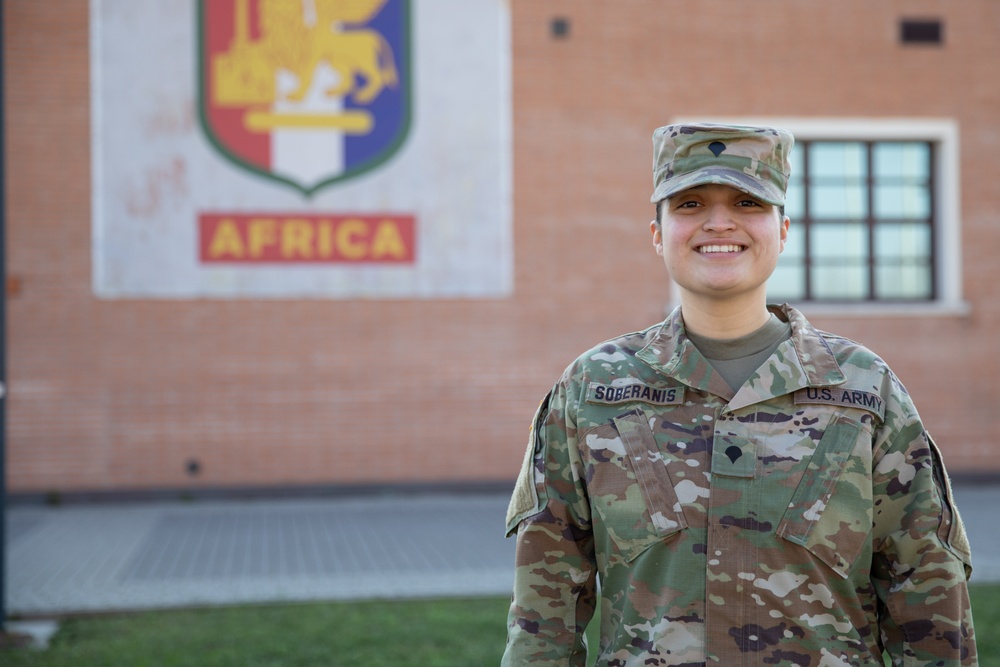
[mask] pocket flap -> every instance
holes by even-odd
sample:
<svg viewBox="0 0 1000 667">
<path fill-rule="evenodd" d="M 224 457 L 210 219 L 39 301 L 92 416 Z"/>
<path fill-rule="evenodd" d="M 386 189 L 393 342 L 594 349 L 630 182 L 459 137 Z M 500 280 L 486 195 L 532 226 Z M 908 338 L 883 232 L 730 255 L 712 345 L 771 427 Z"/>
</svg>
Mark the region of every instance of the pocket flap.
<svg viewBox="0 0 1000 667">
<path fill-rule="evenodd" d="M 647 419 L 641 407 L 633 411 L 616 417 L 613 421 L 623 443 L 627 459 L 633 471 L 648 513 L 650 522 L 658 535 L 665 536 L 687 527 L 687 522 L 682 511 L 666 466 Z"/>
<path fill-rule="evenodd" d="M 870 486 L 865 490 L 852 483 L 838 491 L 837 485 L 856 448 L 861 445 L 860 435 L 865 431 L 859 421 L 840 415 L 829 424 L 812 455 L 778 527 L 777 534 L 783 538 L 806 548 L 845 579 L 863 548 L 871 529 L 872 515 Z"/>
</svg>

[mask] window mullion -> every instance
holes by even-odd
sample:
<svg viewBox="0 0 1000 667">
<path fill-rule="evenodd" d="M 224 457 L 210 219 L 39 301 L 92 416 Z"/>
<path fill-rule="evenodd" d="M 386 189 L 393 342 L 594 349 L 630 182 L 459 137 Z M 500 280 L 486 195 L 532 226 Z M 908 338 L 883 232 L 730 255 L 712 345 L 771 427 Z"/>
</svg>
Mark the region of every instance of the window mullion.
<svg viewBox="0 0 1000 667">
<path fill-rule="evenodd" d="M 939 293 L 938 279 L 939 273 L 938 269 L 939 263 L 938 242 L 938 206 L 937 187 L 935 169 L 938 160 L 937 145 L 933 142 L 928 142 L 928 158 L 929 162 L 927 166 L 928 180 L 927 184 L 929 201 L 929 212 L 930 218 L 928 222 L 930 226 L 929 232 L 930 244 L 928 261 L 930 262 L 930 299 L 936 301 Z"/>
<path fill-rule="evenodd" d="M 874 193 L 875 189 L 874 158 L 874 142 L 868 140 L 865 144 L 866 150 L 866 188 L 867 206 L 866 221 L 868 244 L 867 269 L 868 275 L 868 301 L 876 301 L 876 259 L 875 236 L 875 200 Z"/>
<path fill-rule="evenodd" d="M 810 190 L 812 186 L 809 165 L 812 142 L 803 142 L 804 158 L 802 162 L 803 176 L 802 182 L 803 186 L 803 234 L 804 250 L 803 254 L 805 287 L 804 289 L 805 299 L 810 301 L 814 299 L 812 273 L 813 268 L 811 240 L 812 218 Z"/>
</svg>

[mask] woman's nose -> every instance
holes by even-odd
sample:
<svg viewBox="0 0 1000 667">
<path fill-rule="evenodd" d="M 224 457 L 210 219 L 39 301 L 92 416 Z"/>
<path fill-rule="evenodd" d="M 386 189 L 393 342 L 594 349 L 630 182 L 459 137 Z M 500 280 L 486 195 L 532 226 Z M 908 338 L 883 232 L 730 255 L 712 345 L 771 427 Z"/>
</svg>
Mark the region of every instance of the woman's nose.
<svg viewBox="0 0 1000 667">
<path fill-rule="evenodd" d="M 705 229 L 711 229 L 715 230 L 722 229 L 731 229 L 735 227 L 735 222 L 727 206 L 717 205 L 709 207 L 704 225 Z"/>
</svg>

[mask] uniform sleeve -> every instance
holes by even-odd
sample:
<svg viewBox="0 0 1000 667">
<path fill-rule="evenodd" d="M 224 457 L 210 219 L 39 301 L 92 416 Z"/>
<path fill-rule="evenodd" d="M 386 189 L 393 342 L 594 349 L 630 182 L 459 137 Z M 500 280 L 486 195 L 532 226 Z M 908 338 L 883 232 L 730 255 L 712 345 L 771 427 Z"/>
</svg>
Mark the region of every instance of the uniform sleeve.
<svg viewBox="0 0 1000 667">
<path fill-rule="evenodd" d="M 517 533 L 515 578 L 512 602 L 508 617 L 508 640 L 502 663 L 504 667 L 531 665 L 582 667 L 587 663 L 584 631 L 593 614 L 596 596 L 596 574 L 589 508 L 572 419 L 568 418 L 565 391 L 558 385 L 541 405 L 534 421 L 525 463 L 512 499 L 507 521 L 508 534 Z"/>
<path fill-rule="evenodd" d="M 950 484 L 939 451 L 903 392 L 901 398 L 886 415 L 885 440 L 877 445 L 873 479 L 875 503 L 872 582 L 880 602 L 879 612 L 881 641 L 896 667 L 976 667 L 978 663 L 967 581 L 971 573 L 971 556 L 964 528 L 953 500 Z"/>
</svg>

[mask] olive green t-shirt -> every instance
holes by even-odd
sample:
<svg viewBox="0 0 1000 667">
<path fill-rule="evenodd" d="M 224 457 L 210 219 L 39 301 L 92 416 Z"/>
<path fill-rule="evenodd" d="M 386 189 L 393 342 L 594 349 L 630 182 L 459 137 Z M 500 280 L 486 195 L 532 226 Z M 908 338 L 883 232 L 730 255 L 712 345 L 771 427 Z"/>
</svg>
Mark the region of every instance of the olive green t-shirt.
<svg viewBox="0 0 1000 667">
<path fill-rule="evenodd" d="M 756 331 L 736 339 L 714 339 L 687 332 L 688 337 L 720 375 L 724 378 L 734 391 L 738 390 L 762 364 L 766 361 L 779 345 L 791 337 L 791 325 L 783 321 L 772 313 L 767 323 Z"/>
</svg>

